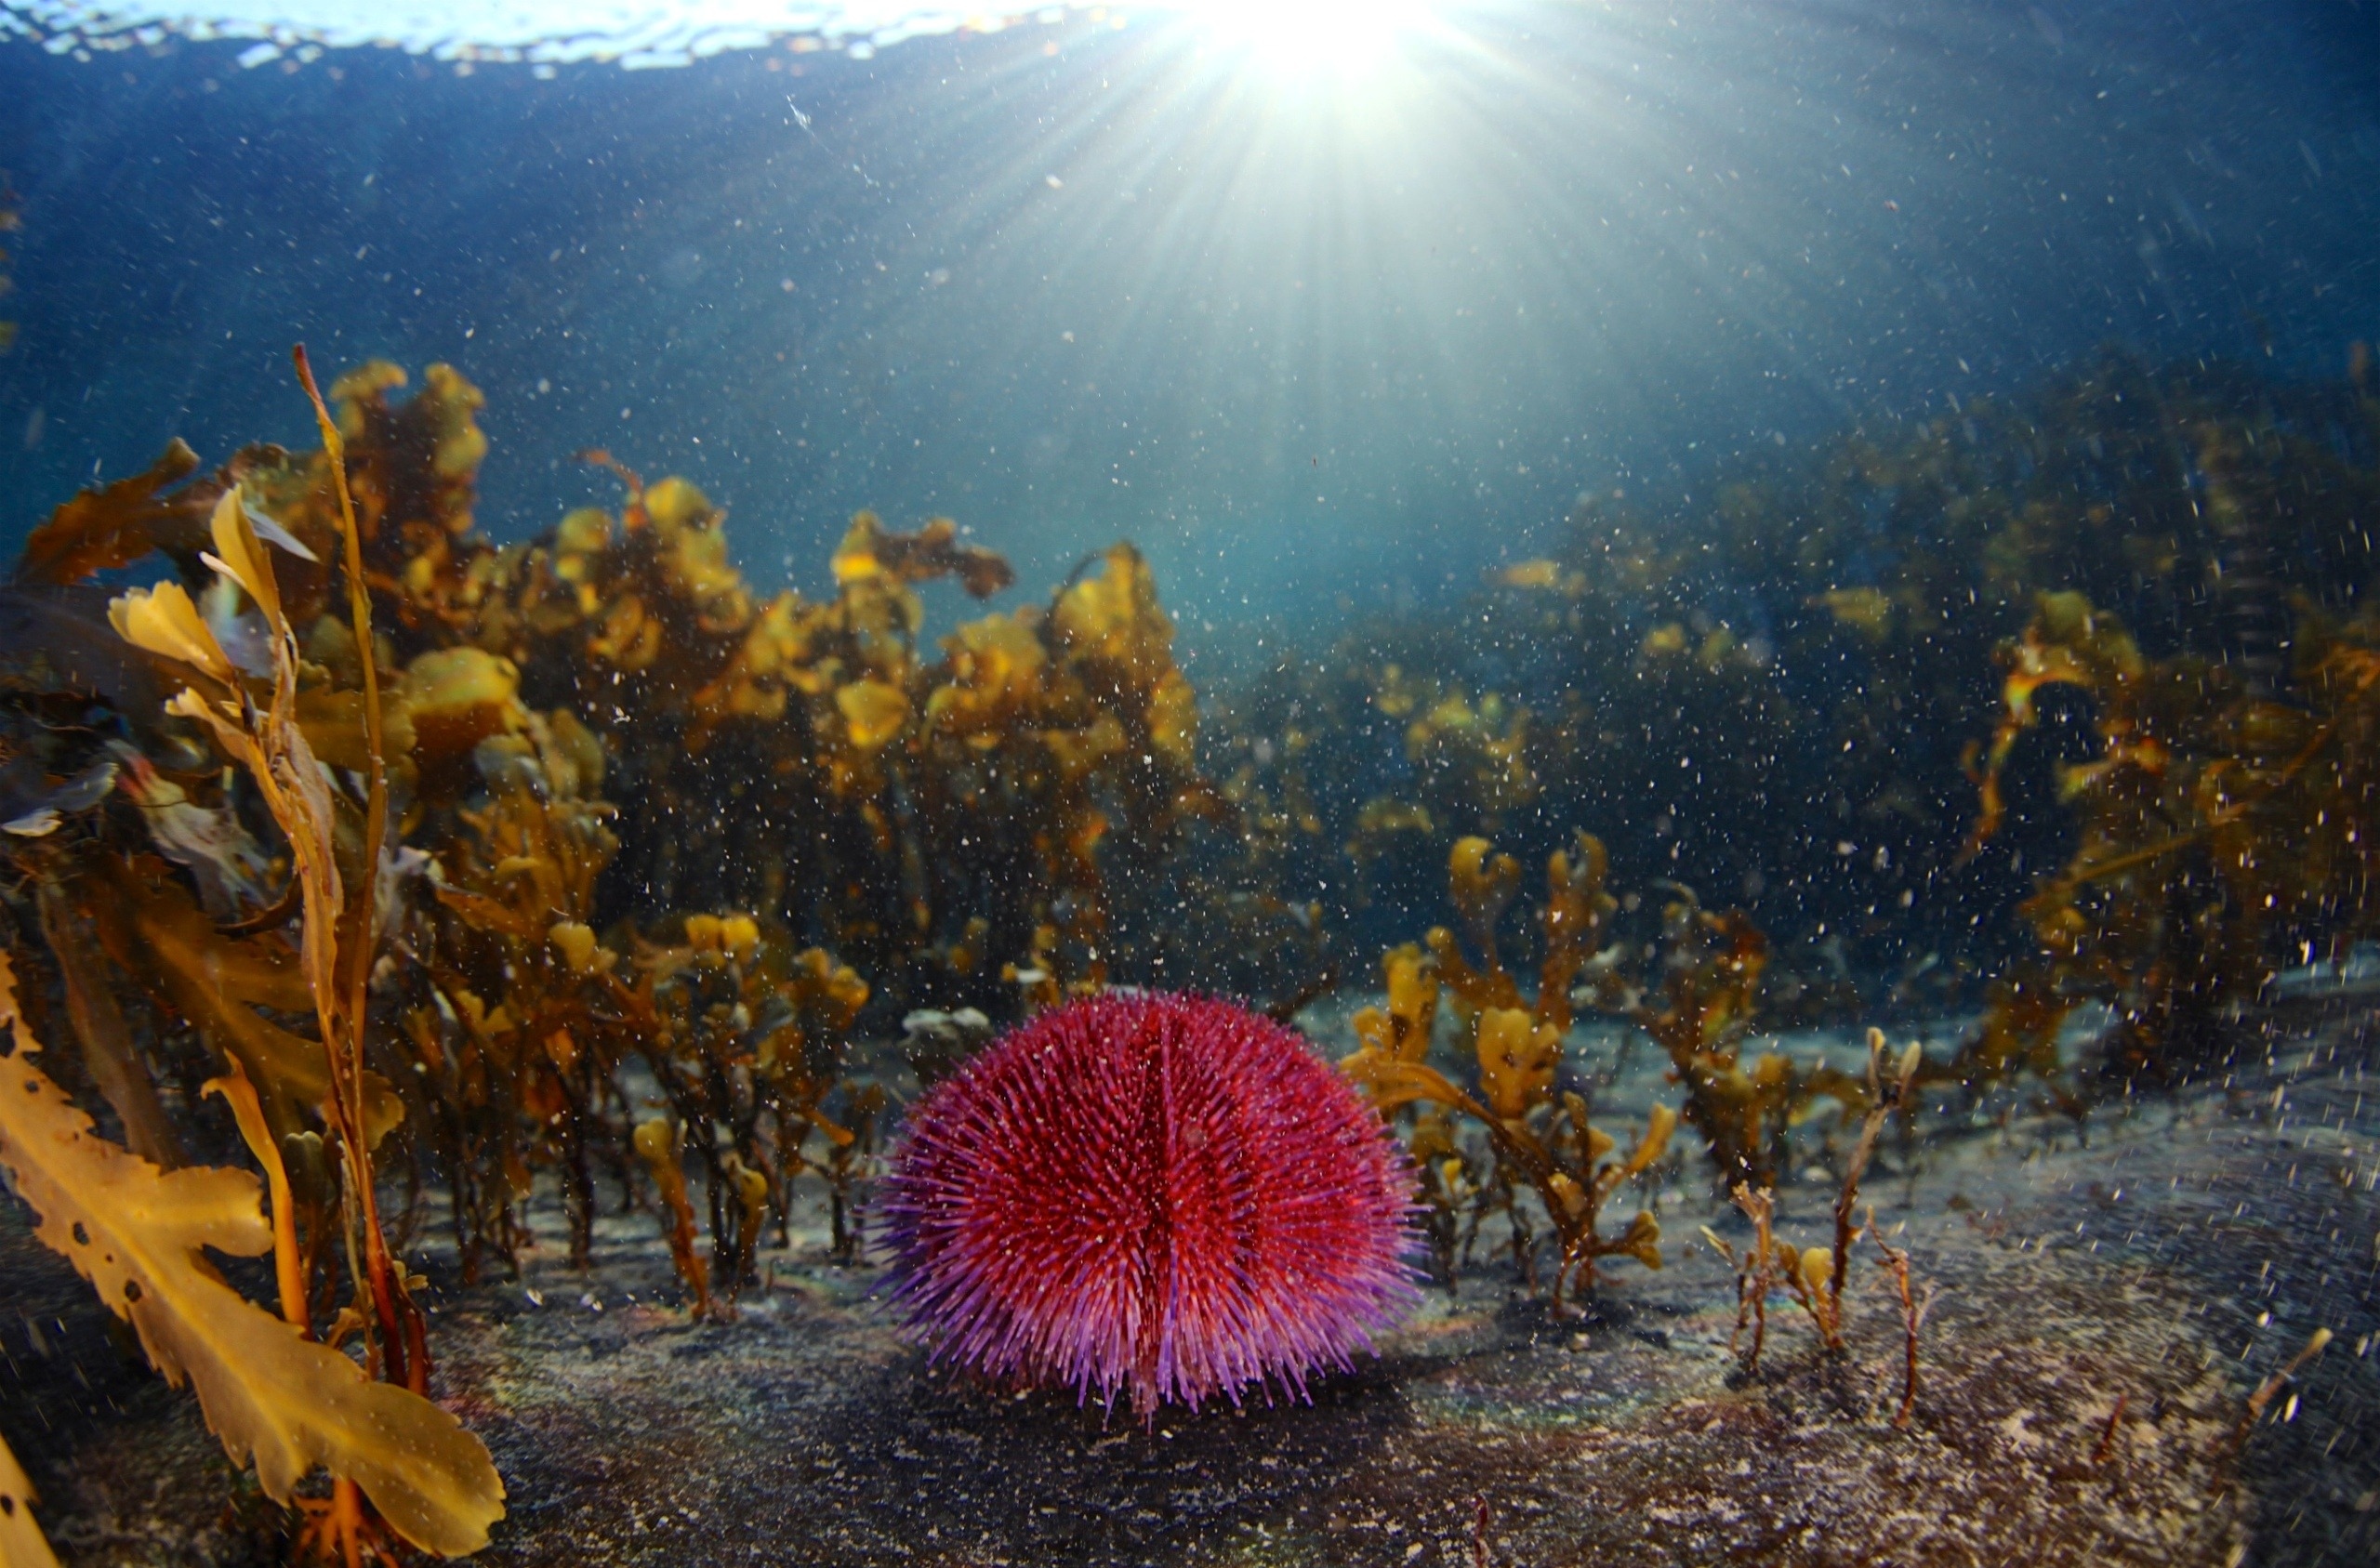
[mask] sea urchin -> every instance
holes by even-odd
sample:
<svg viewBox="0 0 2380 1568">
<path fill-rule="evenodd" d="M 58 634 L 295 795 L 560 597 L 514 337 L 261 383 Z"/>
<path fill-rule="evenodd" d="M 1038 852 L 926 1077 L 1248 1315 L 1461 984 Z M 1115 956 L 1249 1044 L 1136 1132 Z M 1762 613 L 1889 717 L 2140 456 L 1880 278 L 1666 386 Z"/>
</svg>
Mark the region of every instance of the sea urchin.
<svg viewBox="0 0 2380 1568">
<path fill-rule="evenodd" d="M 1054 1008 L 1007 1035 L 928 1095 L 913 1111 L 881 1197 L 901 1314 L 935 1353 L 991 1376 L 1113 1399 L 1120 1388 L 1145 1419 L 1167 1399 L 1189 1403 L 1273 1379 L 1302 1396 L 1307 1373 L 1338 1364 L 1410 1304 L 1412 1176 L 1378 1115 L 1289 1030 L 1226 1001 L 1182 994 L 1111 994 Z"/>
</svg>

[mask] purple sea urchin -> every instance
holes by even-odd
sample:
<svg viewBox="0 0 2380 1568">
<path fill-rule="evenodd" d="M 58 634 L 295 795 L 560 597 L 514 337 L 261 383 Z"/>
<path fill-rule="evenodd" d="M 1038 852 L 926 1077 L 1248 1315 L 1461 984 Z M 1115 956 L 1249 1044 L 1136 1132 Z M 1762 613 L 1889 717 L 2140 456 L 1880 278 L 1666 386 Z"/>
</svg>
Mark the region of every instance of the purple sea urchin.
<svg viewBox="0 0 2380 1568">
<path fill-rule="evenodd" d="M 1113 1399 L 1121 1388 L 1145 1418 L 1167 1399 L 1191 1404 L 1271 1379 L 1302 1395 L 1308 1373 L 1338 1364 L 1410 1304 L 1411 1174 L 1376 1113 L 1290 1031 L 1231 1003 L 1190 995 L 1110 995 L 1057 1008 L 1012 1033 L 925 1098 L 913 1113 L 882 1195 L 901 1313 L 935 1353 L 990 1375 Z"/>
</svg>

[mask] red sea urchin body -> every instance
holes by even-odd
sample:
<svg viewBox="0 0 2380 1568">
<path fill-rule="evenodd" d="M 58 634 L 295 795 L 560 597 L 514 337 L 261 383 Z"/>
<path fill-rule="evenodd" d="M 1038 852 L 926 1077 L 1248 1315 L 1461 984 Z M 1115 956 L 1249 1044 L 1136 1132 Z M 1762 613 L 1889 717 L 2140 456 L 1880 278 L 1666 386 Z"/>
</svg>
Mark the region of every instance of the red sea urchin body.
<svg viewBox="0 0 2380 1568">
<path fill-rule="evenodd" d="M 1273 1379 L 1302 1394 L 1306 1374 L 1347 1358 L 1411 1303 L 1412 1176 L 1376 1113 L 1291 1031 L 1228 1002 L 1180 994 L 1112 994 L 1055 1008 L 1012 1033 L 932 1092 L 914 1111 L 880 1200 L 897 1275 L 893 1298 L 913 1330 L 943 1355 L 989 1375 L 1112 1397 L 1123 1388 L 1144 1417 L 1166 1399 L 1189 1403 Z"/>
</svg>

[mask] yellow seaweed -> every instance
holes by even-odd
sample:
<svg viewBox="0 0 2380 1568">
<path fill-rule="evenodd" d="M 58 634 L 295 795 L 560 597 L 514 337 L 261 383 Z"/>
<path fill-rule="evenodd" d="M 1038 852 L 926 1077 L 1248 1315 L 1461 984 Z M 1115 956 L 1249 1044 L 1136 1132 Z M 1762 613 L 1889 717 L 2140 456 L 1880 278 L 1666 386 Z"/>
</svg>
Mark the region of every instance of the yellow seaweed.
<svg viewBox="0 0 2380 1568">
<path fill-rule="evenodd" d="M 1454 1207 L 1468 1203 L 1476 1218 L 1493 1205 L 1512 1222 L 1514 1250 L 1525 1275 L 1533 1279 L 1533 1242 L 1516 1192 L 1531 1190 L 1555 1235 L 1552 1297 L 1557 1307 L 1575 1276 L 1578 1289 L 1593 1289 L 1601 1258 L 1628 1257 L 1654 1270 L 1661 1267 L 1659 1223 L 1649 1210 L 1638 1212 L 1616 1236 L 1601 1230 L 1601 1210 L 1622 1184 L 1640 1177 L 1665 1154 L 1677 1116 L 1668 1106 L 1658 1106 L 1626 1158 L 1613 1159 L 1617 1141 L 1590 1124 L 1588 1104 L 1577 1092 L 1557 1092 L 1557 1073 L 1569 1011 L 1567 995 L 1525 1004 L 1512 977 L 1490 954 L 1488 968 L 1472 968 L 1443 929 L 1431 932 L 1433 956 L 1410 943 L 1390 951 L 1382 959 L 1388 1006 L 1359 1010 L 1353 1021 L 1360 1048 L 1340 1064 L 1384 1115 L 1420 1105 L 1433 1108 L 1417 1119 L 1408 1143 L 1432 1207 L 1430 1230 L 1442 1272 L 1451 1274 L 1455 1253 Z M 1519 873 L 1484 839 L 1458 845 L 1449 876 L 1476 914 L 1501 908 Z M 1480 1087 L 1476 1097 L 1426 1062 L 1442 984 L 1455 990 Z M 1493 1155 L 1493 1180 L 1476 1179 L 1444 1116 L 1463 1115 L 1486 1130 Z M 1574 884 L 1567 856 L 1557 854 L 1552 870 L 1565 884 Z"/>
<path fill-rule="evenodd" d="M 132 1325 L 151 1361 L 170 1384 L 192 1384 L 209 1422 L 235 1464 L 253 1464 L 265 1494 L 285 1504 L 298 1481 L 318 1465 L 359 1483 L 390 1524 L 416 1546 L 451 1558 L 478 1550 L 502 1509 L 503 1488 L 483 1445 L 450 1416 L 414 1391 L 369 1379 L 353 1363 L 237 1295 L 204 1262 L 203 1247 L 239 1257 L 261 1255 L 274 1245 L 271 1228 L 259 1210 L 258 1181 L 246 1172 L 210 1167 L 165 1172 L 96 1136 L 85 1115 L 29 1061 L 40 1048 L 16 1007 L 14 969 L 0 954 L 0 1021 L 13 1035 L 14 1054 L 0 1071 L 12 1091 L 0 1098 L 0 1153 L 17 1192 L 39 1215 L 38 1237 L 74 1264 L 115 1314 Z"/>
<path fill-rule="evenodd" d="M 0 1561 L 14 1568 L 57 1568 L 57 1561 L 33 1515 L 33 1505 L 39 1500 L 19 1460 L 4 1442 L 0 1442 L 0 1499 L 6 1502 L 0 1509 Z M 6 347 L 6 332 L 0 332 L 0 348 Z"/>
<path fill-rule="evenodd" d="M 2274 971 L 2273 932 L 2320 929 L 2339 943 L 2372 927 L 2370 889 L 2380 863 L 2363 809 L 2380 777 L 2380 621 L 2368 613 L 2343 626 L 2303 615 L 2292 702 L 2259 696 L 2234 669 L 2190 658 L 2146 659 L 2122 623 L 2077 593 L 2042 595 L 2022 636 L 2003 648 L 2003 713 L 1976 779 L 1979 801 L 1968 853 L 1977 851 L 2003 825 L 1999 776 L 2019 737 L 2035 723 L 2034 695 L 2045 684 L 2069 685 L 2091 701 L 2099 750 L 2092 760 L 2062 770 L 2057 797 L 2081 828 L 2071 859 L 2039 883 L 2020 910 L 2040 945 L 2040 957 L 1996 982 L 1983 1028 L 1951 1069 L 1971 1082 L 1990 1082 L 2021 1066 L 2042 1074 L 2071 1108 L 2082 1102 L 2057 1082 L 2056 1031 L 2076 1004 L 2097 998 L 2117 1009 L 2111 1058 L 2119 1073 L 2167 1078 L 2215 1057 L 2223 1010 L 2261 989 Z"/>
</svg>

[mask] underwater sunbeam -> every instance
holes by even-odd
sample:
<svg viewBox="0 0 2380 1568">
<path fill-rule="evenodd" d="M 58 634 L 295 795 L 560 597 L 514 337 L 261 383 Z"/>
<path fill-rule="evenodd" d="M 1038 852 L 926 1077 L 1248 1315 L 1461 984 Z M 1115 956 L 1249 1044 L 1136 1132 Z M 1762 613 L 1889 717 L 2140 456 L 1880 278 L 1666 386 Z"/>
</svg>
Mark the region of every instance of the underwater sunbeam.
<svg viewBox="0 0 2380 1568">
<path fill-rule="evenodd" d="M 1329 75 L 1343 77 L 1363 74 L 1378 67 L 1433 20 L 1426 0 L 1184 0 L 1175 7 L 1226 46 L 1242 50 L 1267 69 L 1288 76 Z"/>
</svg>

